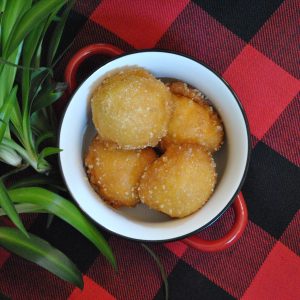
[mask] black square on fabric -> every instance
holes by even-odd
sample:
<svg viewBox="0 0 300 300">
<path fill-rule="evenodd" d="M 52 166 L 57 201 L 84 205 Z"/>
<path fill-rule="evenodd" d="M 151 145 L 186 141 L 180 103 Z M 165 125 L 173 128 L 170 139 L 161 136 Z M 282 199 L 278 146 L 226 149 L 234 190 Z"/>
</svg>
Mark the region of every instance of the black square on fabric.
<svg viewBox="0 0 300 300">
<path fill-rule="evenodd" d="M 3 294 L 2 294 L 0 290 L 0 300 L 10 300 L 10 298 L 9 298 Z"/>
<path fill-rule="evenodd" d="M 99 254 L 99 250 L 87 239 L 80 233 L 68 224 L 56 217 L 54 217 L 53 221 L 48 229 L 46 228 L 47 214 L 40 214 L 31 227 L 29 231 L 34 234 L 35 234 L 49 242 L 53 246 L 59 249 L 73 261 L 82 272 L 86 272 L 92 264 Z M 108 240 L 109 234 L 101 231 L 105 239 Z"/>
<path fill-rule="evenodd" d="M 257 224 L 276 238 L 280 237 L 300 206 L 299 196 L 300 194 L 300 171 L 297 167 L 275 151 L 262 142 L 258 143 L 253 151 L 248 173 L 242 190 L 248 206 L 249 212 L 249 219 Z"/>
<path fill-rule="evenodd" d="M 283 1 L 281 0 L 250 0 L 252 1 L 244 0 L 193 0 L 197 4 L 205 10 L 211 15 L 237 35 L 246 41 L 249 42 L 252 37 L 257 33 L 260 28 L 279 6 Z"/>
<path fill-rule="evenodd" d="M 172 272 L 168 275 L 169 293 L 169 299 L 176 300 L 181 300 L 210 299 L 217 300 L 236 299 L 231 296 L 225 291 L 221 288 L 216 285 L 200 273 L 184 262 L 180 260 L 176 265 Z M 163 285 L 154 299 L 159 300 L 165 299 L 165 291 Z"/>
<path fill-rule="evenodd" d="M 60 45 L 58 51 L 60 53 L 66 49 L 74 39 L 87 20 L 87 18 L 81 14 L 78 13 L 73 10 L 71 10 L 65 26 Z"/>
</svg>

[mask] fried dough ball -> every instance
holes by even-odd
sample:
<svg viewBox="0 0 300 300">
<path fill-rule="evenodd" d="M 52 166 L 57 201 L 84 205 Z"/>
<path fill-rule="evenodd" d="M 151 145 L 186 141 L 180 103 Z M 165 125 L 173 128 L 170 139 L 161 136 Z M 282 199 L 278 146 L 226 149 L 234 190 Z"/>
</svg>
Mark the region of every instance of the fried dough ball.
<svg viewBox="0 0 300 300">
<path fill-rule="evenodd" d="M 213 152 L 217 151 L 221 146 L 223 142 L 224 134 L 223 126 L 218 114 L 214 111 L 213 107 L 209 105 L 202 94 L 198 91 L 187 87 L 187 85 L 181 82 L 176 82 L 171 84 L 170 85 L 170 89 L 173 94 L 172 98 L 174 105 L 174 110 L 168 128 L 168 134 L 161 140 L 161 146 L 164 150 L 171 144 L 195 143 L 204 146 L 208 151 Z"/>
<path fill-rule="evenodd" d="M 160 211 L 172 217 L 181 218 L 190 215 L 202 207 L 210 197 L 214 189 L 216 182 L 216 174 L 214 161 L 210 153 L 206 149 L 199 145 L 193 144 L 189 144 L 177 145 L 173 144 L 168 147 L 165 153 L 148 168 L 142 176 L 138 190 L 141 202 L 156 210 Z"/>
<path fill-rule="evenodd" d="M 167 132 L 167 127 L 171 113 L 171 94 L 168 87 L 144 69 L 140 68 L 128 68 L 111 75 L 104 79 L 93 95 L 91 101 L 93 120 L 95 126 L 99 134 L 103 139 L 117 143 L 122 149 L 133 149 L 144 148 L 148 146 L 155 146 Z"/>
<path fill-rule="evenodd" d="M 107 202 L 114 207 L 127 206 L 134 206 L 139 202 L 139 198 L 137 190 L 138 184 L 141 176 L 145 170 L 157 157 L 155 151 L 150 148 L 139 150 L 124 150 L 118 149 L 116 145 L 110 142 L 104 142 L 97 136 L 90 145 L 85 160 L 85 165 L 87 169 L 87 173 L 90 181 L 96 192 Z"/>
</svg>

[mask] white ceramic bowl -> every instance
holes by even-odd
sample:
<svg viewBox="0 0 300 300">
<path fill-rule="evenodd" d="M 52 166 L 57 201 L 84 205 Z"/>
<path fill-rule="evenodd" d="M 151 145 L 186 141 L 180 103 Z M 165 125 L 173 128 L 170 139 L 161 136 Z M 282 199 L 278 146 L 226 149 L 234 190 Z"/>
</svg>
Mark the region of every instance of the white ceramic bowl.
<svg viewBox="0 0 300 300">
<path fill-rule="evenodd" d="M 145 241 L 164 241 L 182 238 L 205 228 L 214 222 L 230 205 L 239 191 L 245 177 L 249 160 L 250 144 L 249 131 L 244 111 L 236 95 L 224 80 L 208 67 L 190 58 L 178 54 L 158 51 L 145 51 L 120 56 L 105 64 L 86 79 L 73 95 L 63 118 L 59 139 L 59 147 L 64 150 L 60 153 L 61 169 L 70 192 L 83 211 L 97 223 L 108 230 L 123 237 Z M 94 89 L 101 81 L 107 73 L 117 68 L 121 68 L 126 66 L 137 66 L 145 68 L 157 77 L 175 78 L 187 83 L 203 92 L 210 100 L 219 113 L 224 123 L 226 136 L 225 143 L 219 152 L 215 156 L 218 174 L 218 181 L 215 191 L 205 206 L 195 213 L 182 219 L 172 219 L 141 204 L 134 208 L 127 208 L 115 209 L 106 204 L 95 192 L 88 181 L 83 162 L 83 155 L 95 131 L 91 119 L 90 97 Z"/>
</svg>

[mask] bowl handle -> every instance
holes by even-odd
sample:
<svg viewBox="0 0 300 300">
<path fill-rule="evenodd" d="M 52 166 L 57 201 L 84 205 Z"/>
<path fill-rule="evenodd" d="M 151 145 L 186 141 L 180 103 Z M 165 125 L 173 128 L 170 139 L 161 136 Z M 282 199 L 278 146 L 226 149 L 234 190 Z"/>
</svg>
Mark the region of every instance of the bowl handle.
<svg viewBox="0 0 300 300">
<path fill-rule="evenodd" d="M 111 57 L 115 57 L 125 52 L 124 51 L 110 44 L 100 43 L 92 44 L 85 47 L 81 49 L 72 57 L 67 66 L 65 70 L 65 75 L 64 73 L 65 80 L 68 85 L 67 94 L 69 95 L 76 89 L 77 85 L 76 77 L 79 66 L 88 58 L 95 55 L 99 55 L 99 54 Z"/>
<path fill-rule="evenodd" d="M 209 252 L 214 252 L 218 251 L 223 250 L 233 245 L 240 238 L 244 231 L 246 227 L 248 220 L 248 213 L 246 204 L 243 196 L 241 191 L 237 196 L 233 204 L 233 207 L 235 215 L 235 221 L 232 227 L 228 233 L 223 237 L 217 240 L 204 240 L 196 236 L 192 236 L 181 240 L 186 244 L 200 251 Z"/>
</svg>

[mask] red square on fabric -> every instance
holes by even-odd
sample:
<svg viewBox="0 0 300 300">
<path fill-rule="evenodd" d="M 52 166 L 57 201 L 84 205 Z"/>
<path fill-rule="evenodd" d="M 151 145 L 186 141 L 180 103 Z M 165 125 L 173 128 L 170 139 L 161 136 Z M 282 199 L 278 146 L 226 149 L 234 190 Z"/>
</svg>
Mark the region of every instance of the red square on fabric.
<svg viewBox="0 0 300 300">
<path fill-rule="evenodd" d="M 241 101 L 246 111 L 249 120 L 251 133 L 260 139 L 273 124 L 285 108 L 298 92 L 300 88 L 300 82 L 261 53 L 248 44 L 242 51 L 225 72 L 224 77 L 234 89 Z"/>
<path fill-rule="evenodd" d="M 112 296 L 112 295 L 99 285 L 92 280 L 92 279 L 87 276 L 83 276 L 84 284 L 84 289 L 82 290 L 78 289 L 80 288 L 75 288 L 72 293 L 68 298 L 68 300 L 95 300 L 99 299 L 104 300 L 115 300 L 116 298 Z"/>
<path fill-rule="evenodd" d="M 278 119 L 266 134 L 263 138 L 263 142 L 271 147 L 286 158 L 295 164 L 300 166 L 300 132 L 299 128 L 300 120 L 300 92 L 283 112 Z"/>
<path fill-rule="evenodd" d="M 179 241 L 175 242 L 165 243 L 164 246 L 172 252 L 178 257 L 181 257 L 184 253 L 188 247 L 187 245 Z"/>
<path fill-rule="evenodd" d="M 144 0 L 127 2 L 129 1 L 116 0 L 112 1 L 108 0 L 101 1 L 101 3 L 91 15 L 90 19 L 111 31 L 138 49 L 154 47 L 156 43 L 170 26 L 174 20 L 181 12 L 189 1 L 187 0 L 180 0 L 164 1 L 156 0 L 148 1 Z"/>
<path fill-rule="evenodd" d="M 299 44 L 300 46 L 299 27 L 300 23 L 299 6 L 299 0 L 285 0 L 259 31 L 252 39 L 249 43 L 252 45 L 297 78 L 300 78 L 300 72 L 299 63 L 300 51 Z"/>
<path fill-rule="evenodd" d="M 117 260 L 118 272 L 115 272 L 109 263 L 108 264 L 103 255 L 99 255 L 90 268 L 87 273 L 88 276 L 112 294 L 118 295 L 118 300 L 138 299 L 149 300 L 153 300 L 163 283 L 161 275 L 158 265 L 153 258 L 140 243 L 134 243 L 125 239 L 115 237 L 111 237 L 109 243 Z M 171 272 L 178 261 L 178 256 L 170 254 L 170 251 L 165 248 L 163 244 L 151 245 L 151 244 L 147 246 L 152 249 L 163 265 L 167 275 Z"/>
<path fill-rule="evenodd" d="M 243 300 L 262 299 L 280 299 L 289 300 L 300 299 L 300 258 L 295 253 L 291 251 L 282 244 L 278 242 L 271 252 L 254 279 L 252 283 L 241 299 Z"/>
<path fill-rule="evenodd" d="M 252 281 L 260 267 L 277 241 L 261 228 L 250 221 L 247 226 L 245 232 L 238 242 L 229 248 L 220 252 L 208 253 L 200 252 L 189 248 L 184 254 L 181 259 L 190 265 L 199 272 L 204 275 L 215 284 L 219 286 L 236 298 L 240 298 L 244 293 Z"/>
<path fill-rule="evenodd" d="M 298 255 L 300 256 L 300 236 L 299 232 L 300 226 L 300 211 L 299 209 L 281 237 L 280 240 L 283 244 L 292 250 Z"/>
</svg>

